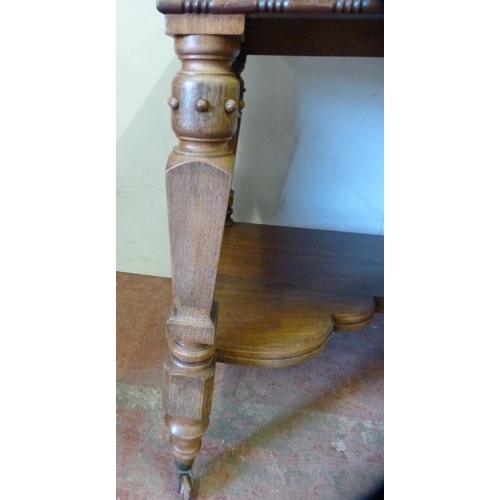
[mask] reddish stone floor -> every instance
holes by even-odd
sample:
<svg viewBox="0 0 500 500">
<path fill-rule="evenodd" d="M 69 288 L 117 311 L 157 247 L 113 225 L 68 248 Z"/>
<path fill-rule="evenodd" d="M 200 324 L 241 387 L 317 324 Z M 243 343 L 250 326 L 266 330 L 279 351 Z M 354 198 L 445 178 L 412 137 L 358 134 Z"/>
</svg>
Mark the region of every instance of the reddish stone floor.
<svg viewBox="0 0 500 500">
<path fill-rule="evenodd" d="M 383 430 L 383 371 L 384 367 L 383 316 L 377 313 L 371 325 L 357 332 L 334 334 L 326 349 L 315 358 L 297 366 L 278 369 L 258 368 L 217 364 L 210 428 L 204 435 L 202 449 L 195 463 L 195 475 L 201 486 L 194 498 L 221 500 L 279 499 L 362 500 L 383 498 L 384 443 Z M 162 365 L 165 353 L 165 323 L 171 300 L 170 279 L 117 273 L 117 500 L 177 500 L 173 461 L 168 448 L 168 433 L 164 427 L 161 400 Z"/>
</svg>

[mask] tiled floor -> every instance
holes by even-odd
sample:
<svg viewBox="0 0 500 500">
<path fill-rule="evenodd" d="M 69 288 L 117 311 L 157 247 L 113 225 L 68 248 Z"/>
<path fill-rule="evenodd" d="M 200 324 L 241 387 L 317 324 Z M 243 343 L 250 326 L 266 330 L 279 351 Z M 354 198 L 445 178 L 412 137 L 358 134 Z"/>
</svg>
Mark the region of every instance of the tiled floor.
<svg viewBox="0 0 500 500">
<path fill-rule="evenodd" d="M 378 313 L 370 326 L 358 332 L 335 334 L 322 354 L 299 366 L 279 369 L 257 368 L 217 364 L 210 428 L 204 435 L 202 450 L 195 462 L 195 473 L 201 483 L 196 498 L 220 500 L 281 499 L 363 500 L 383 498 L 383 316 Z M 165 347 L 165 322 L 171 298 L 169 279 L 117 273 L 117 500 L 177 499 L 173 462 L 168 447 L 168 435 L 163 423 L 160 388 Z"/>
</svg>

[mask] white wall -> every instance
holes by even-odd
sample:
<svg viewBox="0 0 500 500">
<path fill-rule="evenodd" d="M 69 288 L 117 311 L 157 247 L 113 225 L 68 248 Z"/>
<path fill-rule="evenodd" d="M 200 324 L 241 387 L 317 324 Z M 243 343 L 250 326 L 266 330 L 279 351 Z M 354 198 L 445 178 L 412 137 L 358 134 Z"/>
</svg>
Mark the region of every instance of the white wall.
<svg viewBox="0 0 500 500">
<path fill-rule="evenodd" d="M 316 58 L 294 57 L 258 57 L 249 59 L 244 73 L 247 105 L 244 114 L 234 180 L 235 200 L 235 220 L 276 225 L 306 227 L 372 234 L 381 234 L 383 224 L 383 58 Z"/>
<path fill-rule="evenodd" d="M 247 92 L 233 185 L 235 192 L 234 219 L 238 221 L 330 229 L 375 234 L 383 233 L 383 59 L 355 58 L 249 57 L 243 75 Z M 169 247 L 164 186 L 164 168 L 167 157 L 176 140 L 170 128 L 170 112 L 166 102 L 170 92 L 170 81 L 180 65 L 173 51 L 173 40 L 163 34 L 163 20 L 152 1 L 150 9 L 142 2 L 121 0 L 117 7 L 117 270 L 148 275 L 170 276 Z"/>
<path fill-rule="evenodd" d="M 169 94 L 170 82 L 180 66 L 173 50 L 173 40 L 164 34 L 164 18 L 156 9 L 154 0 L 147 2 L 138 2 L 134 0 L 121 0 L 117 4 L 117 151 L 117 195 L 117 270 L 141 274 L 170 276 L 169 248 L 164 181 L 164 168 L 169 152 L 176 143 L 176 139 L 170 129 L 170 108 L 165 104 Z"/>
</svg>

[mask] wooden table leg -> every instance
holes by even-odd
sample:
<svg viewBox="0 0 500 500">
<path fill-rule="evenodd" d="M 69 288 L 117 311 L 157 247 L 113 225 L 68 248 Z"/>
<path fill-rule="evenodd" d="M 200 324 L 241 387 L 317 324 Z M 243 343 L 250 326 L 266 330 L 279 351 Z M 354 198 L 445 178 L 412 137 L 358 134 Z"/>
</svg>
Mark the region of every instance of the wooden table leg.
<svg viewBox="0 0 500 500">
<path fill-rule="evenodd" d="M 166 413 L 165 421 L 170 431 L 170 445 L 174 456 L 179 478 L 179 492 L 183 488 L 185 498 L 190 498 L 191 480 L 191 468 L 201 446 L 201 437 L 208 427 L 215 369 L 215 335 L 217 316 L 217 305 L 212 301 L 231 184 L 234 155 L 227 143 L 236 130 L 239 110 L 240 84 L 230 67 L 240 48 L 239 37 L 200 34 L 175 37 L 175 50 L 182 62 L 182 68 L 174 79 L 169 104 L 172 109 L 172 126 L 180 142 L 168 159 L 166 175 L 172 270 L 173 306 L 167 325 L 168 352 L 164 368 L 164 406 Z"/>
</svg>

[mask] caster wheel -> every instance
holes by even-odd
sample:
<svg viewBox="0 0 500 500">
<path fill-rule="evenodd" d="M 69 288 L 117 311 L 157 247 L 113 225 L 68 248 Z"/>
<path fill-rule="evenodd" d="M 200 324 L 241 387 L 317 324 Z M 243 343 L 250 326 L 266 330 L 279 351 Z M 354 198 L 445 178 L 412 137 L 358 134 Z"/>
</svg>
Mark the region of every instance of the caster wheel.
<svg viewBox="0 0 500 500">
<path fill-rule="evenodd" d="M 191 477 L 190 476 L 186 474 L 182 474 L 179 478 L 179 491 L 181 495 L 182 500 L 191 500 L 192 498 L 192 494 L 193 490 Z"/>
</svg>

